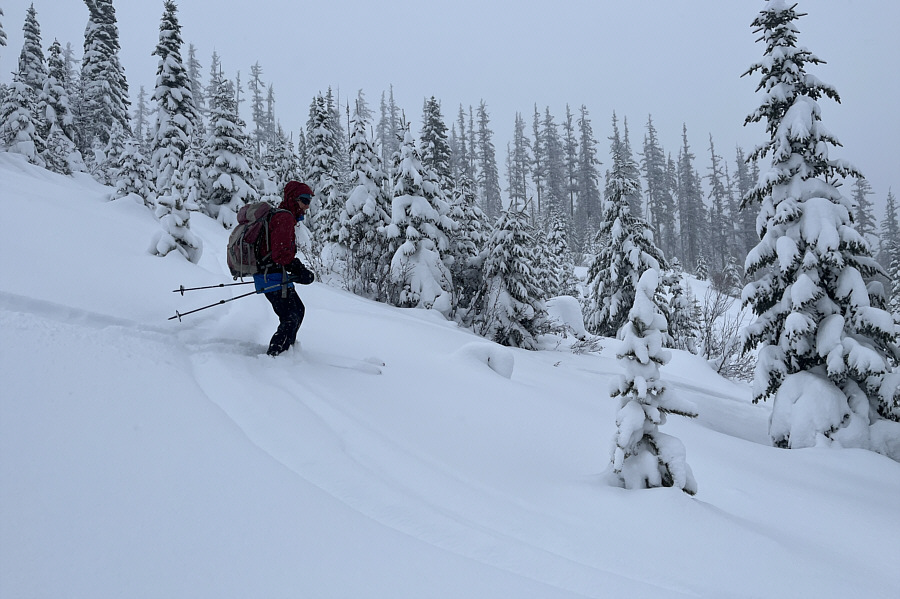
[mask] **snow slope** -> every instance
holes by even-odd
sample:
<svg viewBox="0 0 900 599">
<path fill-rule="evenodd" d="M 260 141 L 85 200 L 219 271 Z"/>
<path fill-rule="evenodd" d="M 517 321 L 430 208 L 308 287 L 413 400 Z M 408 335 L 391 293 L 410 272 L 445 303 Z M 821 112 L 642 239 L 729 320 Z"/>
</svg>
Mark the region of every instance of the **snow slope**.
<svg viewBox="0 0 900 599">
<path fill-rule="evenodd" d="M 661 373 L 671 392 L 689 397 L 701 410 L 695 422 L 672 417 L 660 430 L 681 438 L 700 488 L 696 498 L 675 490 L 627 491 L 604 484 L 617 404 L 608 397 L 609 378 L 618 372 L 615 340 L 607 340 L 601 356 L 567 352 L 569 340 L 546 339 L 544 351 L 528 352 L 495 346 L 431 312 L 384 307 L 319 283 L 299 289 L 308 313 L 300 333 L 301 347 L 275 359 L 260 355 L 277 322 L 264 298 L 248 297 L 175 320 L 167 317 L 250 290 L 242 286 L 177 294 L 172 288 L 230 282 L 224 263 L 225 230 L 204 216 L 192 217 L 192 229 L 205 243 L 199 266 L 175 256 L 154 258 L 145 251 L 159 223 L 133 198 L 109 202 L 106 189 L 83 175 L 65 179 L 24 163 L 18 156 L 0 152 L 0 251 L 6 267 L 0 293 L 0 597 L 210 597 L 367 597 L 628 598 L 900 597 L 900 581 L 895 574 L 900 522 L 900 464 L 872 452 L 856 450 L 778 450 L 767 445 L 768 406 L 750 404 L 748 388 L 717 378 L 699 358 L 678 351 Z"/>
</svg>

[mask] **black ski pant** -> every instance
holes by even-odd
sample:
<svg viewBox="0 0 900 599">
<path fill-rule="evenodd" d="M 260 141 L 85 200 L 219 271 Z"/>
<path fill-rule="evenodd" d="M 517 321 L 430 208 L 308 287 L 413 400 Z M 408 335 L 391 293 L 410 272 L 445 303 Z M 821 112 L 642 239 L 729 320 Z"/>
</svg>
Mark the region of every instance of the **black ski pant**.
<svg viewBox="0 0 900 599">
<path fill-rule="evenodd" d="M 277 355 L 286 350 L 295 343 L 298 332 L 305 314 L 305 307 L 294 288 L 286 288 L 264 294 L 266 299 L 270 302 L 275 313 L 279 319 L 280 323 L 275 333 L 272 337 L 267 351 L 268 355 Z"/>
</svg>

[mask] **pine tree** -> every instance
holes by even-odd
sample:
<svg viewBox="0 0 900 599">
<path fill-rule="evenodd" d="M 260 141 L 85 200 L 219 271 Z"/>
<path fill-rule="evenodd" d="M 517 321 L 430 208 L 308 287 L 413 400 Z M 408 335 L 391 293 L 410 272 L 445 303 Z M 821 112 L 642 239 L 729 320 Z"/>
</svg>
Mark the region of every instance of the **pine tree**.
<svg viewBox="0 0 900 599">
<path fill-rule="evenodd" d="M 423 109 L 423 124 L 420 139 L 422 150 L 422 164 L 436 173 L 442 189 L 448 195 L 453 187 L 451 172 L 451 156 L 447 133 L 447 127 L 442 116 L 440 103 L 433 96 L 425 101 Z"/>
<path fill-rule="evenodd" d="M 557 126 L 548 108 L 546 107 L 541 132 L 545 163 L 546 193 L 540 216 L 542 218 L 548 216 L 552 210 L 564 210 L 566 199 L 566 171 L 564 150 Z"/>
<path fill-rule="evenodd" d="M 311 221 L 317 233 L 317 242 L 325 245 L 324 249 L 328 249 L 330 245 L 338 242 L 340 234 L 340 214 L 345 201 L 340 192 L 339 144 L 335 136 L 334 113 L 328 104 L 327 98 L 320 93 L 314 99 L 311 105 L 306 137 L 309 161 L 309 169 L 307 173 L 307 180 L 314 190 L 316 201 L 311 212 Z"/>
<path fill-rule="evenodd" d="M 121 198 L 133 193 L 139 196 L 147 208 L 154 208 L 153 199 L 155 195 L 152 185 L 152 176 L 147 159 L 141 151 L 140 144 L 134 138 L 127 141 L 115 165 L 114 172 L 115 190 L 114 198 Z"/>
<path fill-rule="evenodd" d="M 251 117 L 254 127 L 250 137 L 253 146 L 254 154 L 257 159 L 261 158 L 265 150 L 265 144 L 268 142 L 266 113 L 263 96 L 265 85 L 261 78 L 263 71 L 258 61 L 250 68 L 250 79 L 248 83 L 248 87 L 251 93 Z"/>
<path fill-rule="evenodd" d="M 116 14 L 111 0 L 85 0 L 89 10 L 89 20 L 85 31 L 84 50 L 82 59 L 81 80 L 82 89 L 78 128 L 81 132 L 79 148 L 86 156 L 96 136 L 104 146 L 109 140 L 109 135 L 113 129 L 113 122 L 118 122 L 124 131 L 130 132 L 129 111 L 130 103 L 126 78 L 118 55 L 120 48 Z"/>
<path fill-rule="evenodd" d="M 580 111 L 580 115 L 577 123 L 579 132 L 578 165 L 576 176 L 576 188 L 577 202 L 574 227 L 575 235 L 575 244 L 574 250 L 581 254 L 586 253 L 588 241 L 599 225 L 602 214 L 602 201 L 599 183 L 599 176 L 598 167 L 600 163 L 597 158 L 596 144 L 589 115 L 586 107 L 582 105 Z"/>
<path fill-rule="evenodd" d="M 709 279 L 709 271 L 706 259 L 702 251 L 701 251 L 697 258 L 697 263 L 694 272 L 698 280 L 705 281 Z"/>
<path fill-rule="evenodd" d="M 588 269 L 588 284 L 589 294 L 585 309 L 585 326 L 590 333 L 614 338 L 627 319 L 629 311 L 634 302 L 636 286 L 642 274 L 648 269 L 659 270 L 666 268 L 666 261 L 653 241 L 652 233 L 644 220 L 633 215 L 627 199 L 636 195 L 641 183 L 635 176 L 636 171 L 623 143 L 614 116 L 613 121 L 613 134 L 610 138 L 612 165 L 607 175 L 603 221 L 597 234 L 598 250 Z"/>
<path fill-rule="evenodd" d="M 707 264 L 712 266 L 713 272 L 723 272 L 728 259 L 731 254 L 730 244 L 733 230 L 733 215 L 728 213 L 728 192 L 726 186 L 726 175 L 722 157 L 716 153 L 713 138 L 710 133 L 709 139 L 710 165 L 708 175 L 710 208 L 709 210 L 708 229 L 710 234 L 705 245 L 706 249 L 705 253 L 709 256 Z"/>
<path fill-rule="evenodd" d="M 670 352 L 662 348 L 664 334 L 668 326 L 656 303 L 658 272 L 649 268 L 640 277 L 636 285 L 634 301 L 621 332 L 622 348 L 617 357 L 625 372 L 611 390 L 611 396 L 621 398 L 616 420 L 617 429 L 612 456 L 612 471 L 620 485 L 628 489 L 641 489 L 659 487 L 675 487 L 693 496 L 698 490 L 690 467 L 686 462 L 684 444 L 676 438 L 659 432 L 659 426 L 665 424 L 667 414 L 676 414 L 692 418 L 697 415 L 695 406 L 665 393 L 665 387 L 660 379 L 659 366 L 667 364 L 671 357 Z"/>
<path fill-rule="evenodd" d="M 478 203 L 474 183 L 464 171 L 457 178 L 451 202 L 451 217 L 459 226 L 457 231 L 449 238 L 449 253 L 453 260 L 450 268 L 455 288 L 456 305 L 467 310 L 471 307 L 472 300 L 482 285 L 482 265 L 480 257 L 487 241 L 489 233 L 485 216 Z"/>
<path fill-rule="evenodd" d="M 864 177 L 857 177 L 853 185 L 852 196 L 856 209 L 853 214 L 856 229 L 872 246 L 877 238 L 877 228 L 874 213 L 873 202 L 867 198 L 874 193 L 870 183 Z"/>
<path fill-rule="evenodd" d="M 885 217 L 882 222 L 880 242 L 879 262 L 887 269 L 893 263 L 894 259 L 900 257 L 895 254 L 900 248 L 900 220 L 898 220 L 898 209 L 895 197 L 891 189 L 889 188 L 886 201 Z M 896 285 L 900 283 L 896 278 L 889 278 Z"/>
<path fill-rule="evenodd" d="M 528 199 L 527 194 L 527 183 L 531 168 L 530 141 L 525 134 L 525 123 L 520 113 L 516 113 L 515 119 L 514 134 L 511 147 L 508 152 L 508 186 L 507 191 L 511 202 L 524 207 Z"/>
<path fill-rule="evenodd" d="M 567 103 L 566 110 L 566 116 L 563 126 L 564 135 L 563 136 L 566 179 L 566 187 L 567 201 L 566 212 L 569 219 L 574 219 L 575 198 L 577 193 L 578 153 L 578 141 L 575 130 L 575 126 L 572 111 Z"/>
<path fill-rule="evenodd" d="M 852 202 L 844 197 L 834 183 L 836 177 L 861 176 L 853 166 L 828 156 L 828 145 L 840 145 L 822 126 L 818 100 L 825 96 L 839 102 L 838 91 L 807 72 L 805 67 L 823 62 L 808 50 L 797 46 L 796 20 L 803 15 L 781 0 L 771 0 L 752 23 L 766 45 L 764 60 L 751 66 L 746 74 L 761 73 L 762 104 L 746 118 L 747 123 L 765 121 L 769 140 L 754 151 L 751 158 L 773 157 L 771 167 L 744 201 L 760 204 L 759 226 L 760 241 L 747 258 L 749 282 L 742 295 L 757 317 L 745 332 L 745 349 L 759 347 L 759 361 L 754 382 L 754 401 L 774 399 L 769 433 L 776 446 L 801 448 L 829 440 L 860 446 L 872 413 L 900 420 L 900 391 L 882 386 L 883 377 L 900 357 L 893 322 L 888 314 L 875 306 L 883 302 L 865 282 L 880 271 L 863 237 L 852 227 Z"/>
<path fill-rule="evenodd" d="M 502 345 L 532 350 L 538 349 L 538 336 L 548 329 L 548 319 L 538 274 L 535 268 L 540 262 L 535 253 L 535 243 L 523 209 L 511 205 L 501 213 L 486 246 L 483 269 L 483 284 L 473 301 L 474 329 L 477 333 Z"/>
<path fill-rule="evenodd" d="M 676 255 L 677 238 L 673 192 L 667 174 L 667 160 L 658 138 L 658 134 L 652 120 L 652 116 L 648 116 L 648 121 L 646 126 L 647 132 L 644 139 L 641 167 L 646 185 L 645 193 L 649 223 L 654 233 L 654 238 L 664 255 L 671 256 Z"/>
<path fill-rule="evenodd" d="M 209 182 L 208 202 L 205 208 L 208 214 L 229 230 L 237 223 L 237 213 L 245 204 L 257 201 L 260 193 L 253 185 L 253 169 L 251 165 L 249 142 L 244 130 L 244 123 L 237 114 L 237 110 L 233 83 L 226 79 L 221 81 L 218 89 L 211 99 L 210 130 L 202 152 L 206 159 L 202 164 L 205 171 L 205 180 Z"/>
<path fill-rule="evenodd" d="M 545 248 L 546 264 L 549 276 L 544 287 L 546 297 L 553 297 L 563 295 L 578 296 L 577 285 L 577 279 L 574 272 L 574 264 L 569 247 L 568 238 L 569 227 L 567 215 L 558 211 L 552 211 L 550 217 L 550 225 L 546 240 Z"/>
<path fill-rule="evenodd" d="M 638 163 L 634 158 L 630 143 L 630 138 L 627 118 L 623 118 L 623 130 L 622 145 L 623 161 L 626 177 L 639 182 L 640 178 L 640 169 Z M 634 216 L 639 218 L 643 218 L 643 203 L 640 184 L 636 189 L 629 193 L 627 200 L 631 211 Z"/>
<path fill-rule="evenodd" d="M 26 12 L 26 17 L 23 29 L 24 39 L 18 62 L 18 71 L 21 75 L 23 81 L 32 91 L 35 98 L 42 92 L 47 73 L 44 56 L 41 44 L 41 32 L 33 2 Z"/>
<path fill-rule="evenodd" d="M 194 44 L 189 43 L 188 48 L 188 58 L 185 66 L 194 102 L 198 115 L 198 121 L 194 123 L 195 136 L 205 140 L 205 132 L 204 117 L 207 117 L 209 113 L 207 106 L 206 95 L 204 87 L 202 84 L 200 75 L 202 67 L 197 57 L 197 52 Z"/>
<path fill-rule="evenodd" d="M 700 178 L 695 169 L 693 163 L 695 156 L 691 151 L 688 141 L 686 125 L 683 125 L 683 144 L 677 160 L 677 196 L 678 212 L 680 216 L 680 251 L 679 255 L 685 265 L 696 264 L 703 245 L 703 240 L 708 239 L 708 231 L 706 211 L 702 197 Z"/>
<path fill-rule="evenodd" d="M 147 102 L 147 96 L 144 86 L 140 86 L 133 118 L 133 130 L 135 139 L 141 144 L 142 153 L 149 152 L 150 148 L 148 141 L 152 132 L 152 128 L 149 122 L 150 111 Z"/>
<path fill-rule="evenodd" d="M 48 128 L 47 147 L 43 155 L 48 169 L 63 174 L 69 174 L 74 170 L 84 170 L 85 166 L 75 144 L 74 123 L 64 82 L 65 78 L 65 67 L 60 44 L 56 40 L 49 49 L 48 72 L 38 104 L 41 113 Z"/>
<path fill-rule="evenodd" d="M 739 211 L 736 221 L 738 237 L 737 247 L 735 253 L 740 256 L 745 257 L 756 244 L 758 240 L 756 229 L 756 212 L 744 203 L 744 199 L 751 191 L 756 183 L 752 175 L 749 162 L 746 158 L 742 148 L 736 147 L 736 161 L 735 182 Z"/>
<path fill-rule="evenodd" d="M 22 74 L 16 72 L 0 109 L 0 145 L 9 152 L 22 154 L 33 164 L 44 166 L 44 162 L 39 150 L 44 147 L 44 141 L 39 137 L 35 123 L 35 108 L 33 90 L 24 82 Z"/>
<path fill-rule="evenodd" d="M 381 116 L 377 128 L 376 142 L 380 145 L 382 153 L 382 164 L 390 165 L 394 156 L 399 150 L 403 134 L 400 127 L 401 121 L 400 110 L 394 99 L 393 86 L 389 87 L 389 94 L 387 98 L 382 92 L 380 107 Z"/>
<path fill-rule="evenodd" d="M 358 114 L 353 129 L 350 145 L 350 183 L 352 187 L 340 216 L 340 231 L 339 242 L 347 251 L 347 267 L 349 289 L 355 294 L 372 298 L 383 298 L 382 291 L 389 268 L 389 260 L 383 230 L 390 223 L 389 200 L 385 187 L 387 177 L 382 165 L 380 157 L 366 131 L 368 124 L 364 116 Z"/>
<path fill-rule="evenodd" d="M 542 134 L 540 114 L 535 103 L 532 124 L 533 141 L 532 152 L 532 160 L 531 174 L 536 196 L 536 203 L 534 207 L 539 215 L 542 213 L 544 208 L 544 198 L 546 186 L 547 172 L 547 156 L 544 138 Z"/>
<path fill-rule="evenodd" d="M 181 58 L 182 37 L 176 14 L 177 8 L 172 0 L 164 0 L 164 13 L 161 20 L 159 41 L 153 54 L 158 57 L 157 79 L 153 97 L 156 104 L 156 110 L 151 151 L 151 165 L 155 178 L 155 189 L 161 195 L 169 195 L 172 191 L 175 180 L 193 135 L 193 124 L 198 120 L 188 77 Z"/>
<path fill-rule="evenodd" d="M 453 285 L 451 275 L 442 258 L 442 253 L 449 249 L 449 241 L 444 231 L 453 228 L 452 220 L 432 203 L 435 189 L 428 189 L 428 182 L 424 176 L 420 150 L 408 128 L 395 167 L 395 181 L 392 200 L 391 223 L 385 230 L 392 250 L 391 277 L 399 292 L 396 302 L 399 307 L 416 307 L 436 310 L 448 317 L 453 308 Z"/>
<path fill-rule="evenodd" d="M 474 135 L 476 141 L 475 145 L 478 164 L 478 179 L 484 211 L 488 218 L 494 218 L 499 214 L 502 207 L 500 182 L 493 139 L 493 132 L 490 128 L 489 117 L 485 103 L 482 99 L 477 112 L 478 120 L 478 128 Z"/>
<path fill-rule="evenodd" d="M 0 22 L 0 47 L 5 47 L 7 44 L 7 39 L 6 34 L 2 26 L 2 22 Z M 4 16 L 3 15 L 3 11 L 0 7 L 0 17 Z"/>
</svg>

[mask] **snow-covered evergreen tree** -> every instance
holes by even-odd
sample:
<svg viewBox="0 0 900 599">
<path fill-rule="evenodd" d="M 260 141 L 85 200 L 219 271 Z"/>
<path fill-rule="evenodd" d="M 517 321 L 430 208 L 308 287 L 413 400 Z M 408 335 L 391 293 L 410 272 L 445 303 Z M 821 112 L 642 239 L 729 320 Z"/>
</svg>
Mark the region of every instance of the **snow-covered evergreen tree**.
<svg viewBox="0 0 900 599">
<path fill-rule="evenodd" d="M 85 170 L 82 158 L 76 147 L 73 115 L 69 107 L 69 100 L 65 85 L 65 65 L 60 44 L 55 40 L 49 49 L 48 64 L 48 72 L 39 101 L 40 110 L 48 126 L 47 147 L 43 155 L 49 169 L 62 174 L 69 174 L 74 170 Z"/>
<path fill-rule="evenodd" d="M 689 402 L 678 400 L 665 392 L 665 387 L 660 379 L 659 367 L 670 360 L 670 352 L 663 348 L 663 336 L 667 328 L 666 319 L 658 308 L 655 300 L 658 284 L 658 271 L 650 269 L 643 272 L 636 286 L 633 305 L 628 313 L 628 320 L 621 330 L 622 347 L 617 357 L 625 372 L 611 385 L 610 396 L 620 398 L 620 406 L 616 418 L 617 429 L 612 454 L 612 471 L 620 485 L 628 489 L 641 489 L 659 487 L 675 487 L 693 496 L 697 491 L 697 485 L 690 467 L 687 463 L 684 445 L 678 438 L 659 432 L 659 426 L 664 425 L 668 414 L 696 417 L 696 407 Z"/>
<path fill-rule="evenodd" d="M 155 188 L 159 194 L 164 195 L 171 193 L 185 153 L 190 145 L 193 134 L 193 124 L 198 120 L 191 90 L 191 84 L 181 57 L 181 27 L 177 20 L 177 8 L 173 0 L 164 0 L 164 12 L 160 26 L 159 41 L 153 54 L 158 57 L 157 79 L 153 97 L 156 104 L 156 116 L 153 131 L 153 141 L 151 149 L 151 165 L 155 178 Z"/>
<path fill-rule="evenodd" d="M 137 140 L 132 138 L 126 141 L 124 148 L 114 166 L 114 181 L 116 189 L 114 197 L 120 198 L 130 194 L 135 194 L 142 198 L 145 205 L 149 208 L 155 207 L 153 201 L 156 195 L 152 186 L 152 177 L 147 158 L 143 155 L 140 145 Z"/>
<path fill-rule="evenodd" d="M 423 123 L 420 138 L 420 145 L 422 149 L 422 162 L 425 167 L 435 172 L 443 192 L 449 194 L 454 184 L 451 177 L 450 150 L 447 133 L 447 128 L 441 110 L 440 102 L 433 96 L 425 101 L 423 112 Z"/>
<path fill-rule="evenodd" d="M 352 187 L 340 216 L 341 224 L 339 242 L 342 247 L 346 248 L 348 284 L 352 292 L 365 297 L 383 299 L 382 288 L 388 278 L 390 261 L 383 229 L 390 223 L 389 206 L 390 199 L 385 188 L 387 176 L 383 169 L 380 157 L 366 131 L 369 123 L 358 113 L 350 143 L 350 183 Z"/>
<path fill-rule="evenodd" d="M 88 0 L 86 4 L 89 10 L 89 20 L 85 31 L 84 48 L 81 72 L 81 98 L 77 126 L 80 133 L 79 149 L 87 157 L 95 136 L 99 138 L 102 145 L 106 144 L 113 129 L 113 122 L 118 122 L 124 131 L 130 132 L 128 87 L 124 71 L 119 59 L 120 44 L 115 10 L 111 0 Z"/>
<path fill-rule="evenodd" d="M 188 77 L 181 58 L 181 29 L 176 16 L 177 7 L 172 0 L 164 0 L 164 11 L 160 25 L 159 41 L 153 54 L 158 56 L 157 78 L 153 98 L 156 103 L 156 117 L 154 125 L 150 159 L 155 190 L 159 195 L 156 202 L 156 215 L 160 220 L 162 229 L 151 243 L 151 252 L 162 257 L 176 249 L 191 262 L 198 262 L 202 251 L 200 240 L 190 231 L 189 212 L 184 202 L 183 191 L 178 184 L 181 169 L 193 135 L 193 125 L 197 120 L 197 112 L 194 105 Z"/>
<path fill-rule="evenodd" d="M 481 192 L 481 199 L 485 214 L 490 218 L 496 218 L 499 214 L 502 207 L 500 182 L 496 159 L 495 148 L 493 142 L 493 132 L 490 128 L 489 116 L 485 102 L 481 101 L 478 110 L 478 129 L 474 132 L 475 148 L 478 165 L 478 181 Z"/>
<path fill-rule="evenodd" d="M 23 80 L 21 74 L 16 72 L 7 92 L 0 110 L 0 145 L 7 151 L 24 155 L 30 163 L 42 166 L 46 165 L 39 150 L 45 146 L 44 140 L 40 139 L 35 122 L 35 107 L 33 90 Z"/>
<path fill-rule="evenodd" d="M 18 69 L 21 79 L 32 91 L 35 98 L 42 92 L 45 80 L 47 76 L 47 71 L 42 47 L 40 26 L 37 20 L 37 14 L 33 2 L 26 11 L 26 16 L 23 28 L 23 46 L 19 56 Z"/>
<path fill-rule="evenodd" d="M 867 197 L 874 193 L 868 180 L 862 177 L 859 177 L 855 179 L 852 189 L 852 199 L 855 204 L 855 209 L 853 212 L 856 230 L 863 236 L 873 248 L 877 239 L 877 222 L 874 213 L 874 209 L 872 201 Z"/>
<path fill-rule="evenodd" d="M 427 188 L 430 182 L 425 176 L 418 145 L 408 129 L 397 160 L 392 202 L 391 224 L 385 230 L 392 248 L 396 248 L 392 255 L 391 276 L 399 291 L 398 303 L 399 307 L 416 307 L 434 309 L 448 317 L 453 308 L 453 288 L 452 277 L 443 260 L 443 253 L 449 249 L 449 241 L 444 231 L 452 229 L 454 225 L 451 219 L 432 203 L 436 190 Z"/>
<path fill-rule="evenodd" d="M 881 226 L 879 260 L 885 269 L 889 268 L 894 259 L 900 257 L 895 253 L 900 250 L 900 218 L 898 218 L 898 207 L 892 189 L 889 188 L 886 200 L 885 209 L 885 216 Z M 899 285 L 900 283 L 897 279 L 893 278 L 890 280 Z"/>
<path fill-rule="evenodd" d="M 513 141 L 508 149 L 508 160 L 507 164 L 508 184 L 507 190 L 510 201 L 520 206 L 525 206 L 528 199 L 528 179 L 531 169 L 532 158 L 531 153 L 531 143 L 525 133 L 525 122 L 521 114 L 517 112 L 515 118 Z"/>
<path fill-rule="evenodd" d="M 207 213 L 229 230 L 237 223 L 237 213 L 245 204 L 259 200 L 258 190 L 253 186 L 253 171 L 249 157 L 250 151 L 248 139 L 244 131 L 244 122 L 238 117 L 233 83 L 227 79 L 221 81 L 218 89 L 211 99 L 209 133 L 202 152 L 204 159 L 202 163 L 208 183 L 208 201 L 205 207 Z"/>
<path fill-rule="evenodd" d="M 628 156 L 614 116 L 611 143 L 612 166 L 607 175 L 603 220 L 597 235 L 598 252 L 593 258 L 588 270 L 588 296 L 584 311 L 586 328 L 591 333 L 614 338 L 627 319 L 628 312 L 633 304 L 636 285 L 645 270 L 652 269 L 658 271 L 667 267 L 665 259 L 654 243 L 652 233 L 644 220 L 633 215 L 628 200 L 638 193 L 640 185 L 633 159 Z"/>
<path fill-rule="evenodd" d="M 545 194 L 542 204 L 539 208 L 539 218 L 546 218 L 552 210 L 564 211 L 564 206 L 566 202 L 566 172 L 564 148 L 559 134 L 559 130 L 550 111 L 548 106 L 545 110 L 540 134 L 544 161 Z"/>
<path fill-rule="evenodd" d="M 900 358 L 894 324 L 889 314 L 876 306 L 884 300 L 875 296 L 876 287 L 866 285 L 880 270 L 864 238 L 853 228 L 852 204 L 835 185 L 836 177 L 861 176 L 850 164 L 828 157 L 828 146 L 840 144 L 821 124 L 820 98 L 840 99 L 835 89 L 806 72 L 807 65 L 823 62 L 808 50 L 797 46 L 796 20 L 803 15 L 784 0 L 769 0 L 752 24 L 766 45 L 764 59 L 750 67 L 746 74 L 761 73 L 762 104 L 746 119 L 748 123 L 764 121 L 770 139 L 755 150 L 751 157 L 771 156 L 772 166 L 745 199 L 761 205 L 757 225 L 760 241 L 747 257 L 747 273 L 751 280 L 743 290 L 743 302 L 751 306 L 756 318 L 746 330 L 745 347 L 760 349 L 754 385 L 754 401 L 774 399 L 769 433 L 776 446 L 801 447 L 836 441 L 843 446 L 867 446 L 870 415 L 900 419 L 900 390 L 883 385 L 884 376 Z"/>
<path fill-rule="evenodd" d="M 697 257 L 697 262 L 694 271 L 695 275 L 698 280 L 705 281 L 709 279 L 709 270 L 706 259 L 702 251 L 701 251 Z"/>
<path fill-rule="evenodd" d="M 648 116 L 642 154 L 641 166 L 646 184 L 645 193 L 649 224 L 654 233 L 654 237 L 661 251 L 667 256 L 676 256 L 677 236 L 674 198 L 667 171 L 667 160 L 659 139 L 657 130 L 652 120 L 652 116 Z"/>
<path fill-rule="evenodd" d="M 0 47 L 5 47 L 7 44 L 7 39 L 5 31 L 3 30 L 2 21 L 0 21 Z M 4 17 L 2 8 L 0 8 L 0 17 Z"/>
<path fill-rule="evenodd" d="M 339 142 L 336 136 L 335 115 L 327 97 L 319 93 L 311 103 L 306 139 L 309 164 L 306 178 L 314 191 L 316 200 L 310 212 L 311 220 L 317 242 L 323 244 L 322 251 L 326 253 L 326 260 L 333 244 L 338 243 L 340 235 L 340 216 L 345 200 L 340 190 L 340 181 Z"/>
<path fill-rule="evenodd" d="M 538 349 L 538 336 L 548 330 L 549 322 L 544 303 L 545 299 L 536 270 L 539 260 L 535 254 L 535 244 L 527 216 L 523 208 L 512 205 L 502 212 L 486 245 L 483 266 L 483 284 L 473 301 L 473 320 L 474 330 L 481 335 L 503 345 L 532 350 Z"/>
<path fill-rule="evenodd" d="M 463 169 L 458 175 L 451 202 L 451 217 L 458 225 L 458 229 L 450 238 L 449 253 L 452 257 L 451 271 L 454 283 L 457 307 L 466 309 L 470 307 L 472 299 L 481 287 L 482 281 L 482 251 L 487 242 L 489 233 L 485 216 L 478 203 L 474 183 Z"/>
<path fill-rule="evenodd" d="M 683 125 L 682 144 L 677 160 L 677 207 L 680 219 L 680 257 L 685 265 L 692 265 L 697 263 L 700 254 L 704 245 L 704 240 L 708 238 L 708 220 L 702 194 L 701 179 L 694 166 L 695 156 L 691 151 L 688 139 L 686 125 Z"/>
<path fill-rule="evenodd" d="M 577 281 L 574 271 L 574 263 L 569 249 L 568 236 L 569 227 L 567 215 L 557 210 L 551 212 L 550 217 L 549 229 L 547 235 L 545 249 L 546 264 L 549 276 L 545 288 L 547 297 L 565 295 L 578 296 Z"/>
</svg>

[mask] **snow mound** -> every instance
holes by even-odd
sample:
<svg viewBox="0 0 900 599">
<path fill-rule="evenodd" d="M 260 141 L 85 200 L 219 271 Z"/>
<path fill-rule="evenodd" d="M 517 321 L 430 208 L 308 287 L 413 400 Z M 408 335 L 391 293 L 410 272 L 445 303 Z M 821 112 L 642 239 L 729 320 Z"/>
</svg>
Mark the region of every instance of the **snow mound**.
<svg viewBox="0 0 900 599">
<path fill-rule="evenodd" d="M 453 355 L 468 361 L 476 361 L 485 365 L 503 377 L 510 379 L 514 369 L 515 359 L 511 350 L 500 345 L 488 343 L 474 342 L 465 345 L 458 349 Z"/>
<path fill-rule="evenodd" d="M 571 329 L 576 338 L 581 340 L 586 339 L 589 335 L 585 328 L 581 307 L 577 299 L 571 296 L 557 296 L 546 301 L 546 308 L 550 319 Z"/>
</svg>

